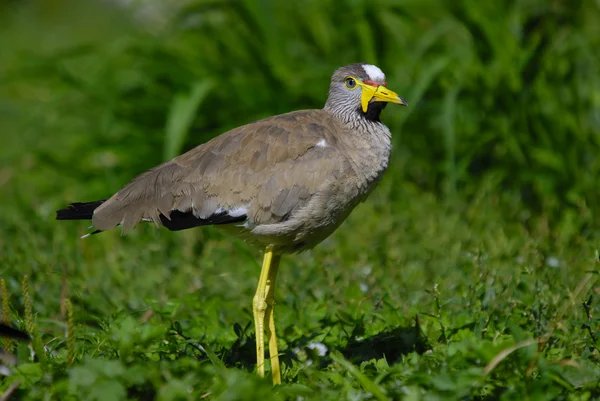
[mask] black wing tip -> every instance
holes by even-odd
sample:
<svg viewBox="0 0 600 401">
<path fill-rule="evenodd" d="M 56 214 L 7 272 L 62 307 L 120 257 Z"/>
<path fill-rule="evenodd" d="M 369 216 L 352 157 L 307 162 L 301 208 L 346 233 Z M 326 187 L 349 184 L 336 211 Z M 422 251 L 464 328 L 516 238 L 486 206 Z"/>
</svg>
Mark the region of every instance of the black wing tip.
<svg viewBox="0 0 600 401">
<path fill-rule="evenodd" d="M 100 206 L 106 200 L 98 200 L 100 201 L 86 202 L 79 202 L 71 203 L 67 208 L 56 211 L 56 220 L 91 220 L 93 215 L 94 210 Z"/>
</svg>

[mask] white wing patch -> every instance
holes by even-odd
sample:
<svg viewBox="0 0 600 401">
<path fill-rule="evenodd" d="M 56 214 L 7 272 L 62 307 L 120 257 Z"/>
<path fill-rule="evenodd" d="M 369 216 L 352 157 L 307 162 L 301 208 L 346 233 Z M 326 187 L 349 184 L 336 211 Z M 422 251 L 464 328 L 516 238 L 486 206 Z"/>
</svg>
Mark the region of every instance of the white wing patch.
<svg viewBox="0 0 600 401">
<path fill-rule="evenodd" d="M 384 82 L 385 80 L 385 75 L 380 68 L 374 65 L 366 64 L 362 64 L 362 66 L 367 75 L 369 76 L 372 81 L 377 82 Z"/>
<path fill-rule="evenodd" d="M 247 214 L 247 206 L 239 206 L 231 209 L 227 210 L 221 207 L 217 208 L 214 213 L 219 214 L 225 212 L 230 216 L 233 217 L 238 217 L 243 216 Z"/>
<path fill-rule="evenodd" d="M 247 208 L 243 206 L 239 207 L 237 207 L 228 211 L 229 216 L 234 217 L 239 217 L 247 214 Z"/>
<path fill-rule="evenodd" d="M 315 146 L 317 147 L 321 147 L 323 148 L 327 147 L 327 141 L 326 143 L 325 139 L 321 139 L 321 140 L 317 142 Z"/>
</svg>

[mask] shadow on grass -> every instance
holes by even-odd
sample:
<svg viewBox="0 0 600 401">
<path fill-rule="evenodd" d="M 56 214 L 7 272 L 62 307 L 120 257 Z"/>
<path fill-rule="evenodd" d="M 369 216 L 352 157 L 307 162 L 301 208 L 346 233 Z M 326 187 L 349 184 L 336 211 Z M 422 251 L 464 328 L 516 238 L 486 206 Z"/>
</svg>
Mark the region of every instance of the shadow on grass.
<svg viewBox="0 0 600 401">
<path fill-rule="evenodd" d="M 254 333 L 248 333 L 250 327 L 252 327 L 252 320 L 243 328 L 237 322 L 234 326 L 234 331 L 238 338 L 231 347 L 232 348 L 222 350 L 221 358 L 226 366 L 231 367 L 236 367 L 245 369 L 251 371 L 255 369 L 256 361 L 256 343 Z"/>
<path fill-rule="evenodd" d="M 393 329 L 384 331 L 372 336 L 365 338 L 352 338 L 345 347 L 338 350 L 343 354 L 345 358 L 356 364 L 373 359 L 385 358 L 390 365 L 401 358 L 401 356 L 412 352 L 421 354 L 429 348 L 425 336 L 422 334 L 417 317 L 414 326 L 404 327 L 399 326 Z"/>
<path fill-rule="evenodd" d="M 355 364 L 374 359 L 384 358 L 391 364 L 399 360 L 402 356 L 412 352 L 422 353 L 429 349 L 426 338 L 422 333 L 419 324 L 417 317 L 414 325 L 406 327 L 398 327 L 384 331 L 369 337 L 362 337 L 356 334 L 363 332 L 362 322 L 358 323 L 350 336 L 348 343 L 343 347 L 326 347 L 327 351 L 323 356 L 325 348 L 320 348 L 314 340 L 315 336 L 304 336 L 292 342 L 288 342 L 286 349 L 279 356 L 283 364 L 291 366 L 293 361 L 305 360 L 309 359 L 318 363 L 322 369 L 333 362 L 328 353 L 333 349 L 339 351 L 347 359 Z M 229 348 L 221 350 L 220 355 L 226 366 L 242 368 L 251 371 L 255 369 L 256 359 L 256 346 L 254 333 L 248 333 L 251 323 L 244 328 L 239 325 L 234 326 L 234 330 L 238 336 L 236 342 Z"/>
</svg>

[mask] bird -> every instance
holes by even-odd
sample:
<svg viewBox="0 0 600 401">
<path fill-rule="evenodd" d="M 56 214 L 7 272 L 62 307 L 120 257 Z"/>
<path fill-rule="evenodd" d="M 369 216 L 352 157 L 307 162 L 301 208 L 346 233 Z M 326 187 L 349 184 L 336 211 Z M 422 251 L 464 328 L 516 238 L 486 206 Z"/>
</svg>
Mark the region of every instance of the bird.
<svg viewBox="0 0 600 401">
<path fill-rule="evenodd" d="M 182 154 L 139 175 L 108 199 L 96 201 L 71 203 L 67 208 L 57 211 L 56 220 L 91 220 L 95 234 L 120 226 L 124 234 L 141 222 L 151 222 L 174 231 L 209 225 L 217 226 L 263 250 L 263 257 L 258 286 L 252 302 L 255 330 L 258 376 L 265 377 L 265 329 L 267 333 L 271 375 L 274 386 L 281 383 L 281 369 L 279 361 L 274 316 L 274 289 L 281 256 L 311 249 L 333 233 L 356 206 L 367 198 L 388 167 L 391 149 L 391 131 L 379 118 L 388 103 L 407 106 L 406 100 L 386 87 L 386 76 L 378 66 L 366 63 L 354 63 L 337 68 L 331 77 L 328 96 L 323 108 L 293 111 L 259 120 L 228 131 Z"/>
</svg>

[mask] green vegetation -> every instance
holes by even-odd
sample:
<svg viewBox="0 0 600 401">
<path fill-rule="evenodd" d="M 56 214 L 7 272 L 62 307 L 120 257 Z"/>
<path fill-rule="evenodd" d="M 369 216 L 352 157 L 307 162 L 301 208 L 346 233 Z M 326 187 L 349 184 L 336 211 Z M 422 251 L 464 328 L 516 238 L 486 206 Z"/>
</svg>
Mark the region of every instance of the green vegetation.
<svg viewBox="0 0 600 401">
<path fill-rule="evenodd" d="M 590 400 L 600 398 L 598 243 L 599 233 L 597 179 L 600 175 L 600 7 L 592 0 L 556 1 L 520 0 L 491 2 L 426 0 L 262 1 L 194 0 L 181 7 L 135 2 L 127 9 L 105 2 L 45 1 L 21 2 L 0 0 L 0 269 L 3 318 L 34 336 L 31 345 L 3 340 L 3 347 L 17 351 L 17 362 L 0 381 L 0 393 L 13 388 L 12 399 L 303 400 L 496 400 Z M 386 71 L 389 87 L 407 99 L 409 108 L 386 108 L 383 118 L 394 134 L 393 164 L 378 189 L 333 236 L 312 251 L 283 259 L 278 282 L 276 316 L 285 384 L 276 388 L 254 374 L 254 346 L 251 303 L 259 273 L 259 252 L 212 227 L 173 233 L 144 224 L 124 238 L 116 231 L 80 240 L 88 230 L 85 222 L 55 222 L 53 212 L 71 201 L 100 200 L 149 167 L 240 124 L 293 109 L 322 107 L 331 73 L 338 66 L 355 61 L 369 61 Z"/>
</svg>

